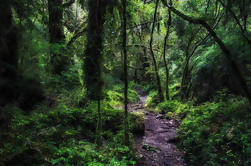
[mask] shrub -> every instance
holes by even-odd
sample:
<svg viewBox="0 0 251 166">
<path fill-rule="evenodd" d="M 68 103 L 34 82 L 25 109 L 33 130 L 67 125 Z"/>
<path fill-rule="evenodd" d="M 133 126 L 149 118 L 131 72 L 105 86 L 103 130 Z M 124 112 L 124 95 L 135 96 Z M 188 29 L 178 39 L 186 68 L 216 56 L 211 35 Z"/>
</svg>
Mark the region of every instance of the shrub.
<svg viewBox="0 0 251 166">
<path fill-rule="evenodd" d="M 150 92 L 146 100 L 146 102 L 145 106 L 148 107 L 152 107 L 153 108 L 157 105 L 158 101 L 158 95 L 157 91 L 150 91 Z"/>
<path fill-rule="evenodd" d="M 6 139 L 2 142 L 4 146 L 0 147 L 0 165 L 3 163 L 12 163 L 21 157 L 29 159 L 28 162 L 34 159 L 28 157 L 29 152 L 34 150 L 39 152 L 38 154 L 42 159 L 46 158 L 50 159 L 49 163 L 63 165 L 84 165 L 94 163 L 107 165 L 116 163 L 120 165 L 126 165 L 130 162 L 132 162 L 133 155 L 131 150 L 123 151 L 124 158 L 119 157 L 122 146 L 118 140 L 115 145 L 114 138 L 121 138 L 115 135 L 122 132 L 123 126 L 123 118 L 124 114 L 122 110 L 113 109 L 113 108 L 102 107 L 102 131 L 103 140 L 110 144 L 113 144 L 114 150 L 109 146 L 99 149 L 92 143 L 79 140 L 94 140 L 97 120 L 97 107 L 96 103 L 90 103 L 85 109 L 74 107 L 68 107 L 67 105 L 61 104 L 54 108 L 45 107 L 44 105 L 39 107 L 30 114 L 26 114 L 21 110 L 17 108 L 5 108 L 3 111 L 13 116 L 12 120 L 9 124 L 11 128 L 0 136 Z M 130 129 L 133 130 L 137 127 L 137 120 L 134 118 L 129 118 Z M 42 160 L 42 164 L 47 161 Z M 13 134 L 8 134 L 9 131 Z"/>
<path fill-rule="evenodd" d="M 136 90 L 143 89 L 143 86 L 138 84 L 133 81 L 131 81 L 128 83 L 128 87 L 131 89 Z"/>
<path fill-rule="evenodd" d="M 250 134 L 248 125 L 250 124 L 251 117 L 249 113 L 250 109 L 246 100 L 235 97 L 233 97 L 224 102 L 212 103 L 206 103 L 200 106 L 194 107 L 188 114 L 181 124 L 179 131 L 180 140 L 180 147 L 184 149 L 186 153 L 186 156 L 191 165 L 250 165 L 250 150 L 251 146 L 250 139 L 248 142 L 248 138 L 250 138 Z"/>
</svg>

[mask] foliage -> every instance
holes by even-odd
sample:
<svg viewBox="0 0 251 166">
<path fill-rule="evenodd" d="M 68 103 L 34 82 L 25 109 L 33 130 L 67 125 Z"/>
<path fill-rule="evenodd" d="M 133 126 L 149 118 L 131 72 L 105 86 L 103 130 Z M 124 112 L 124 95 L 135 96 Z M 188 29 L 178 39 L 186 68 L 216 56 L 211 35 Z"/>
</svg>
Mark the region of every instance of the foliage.
<svg viewBox="0 0 251 166">
<path fill-rule="evenodd" d="M 63 5 L 59 7 L 50 8 L 47 0 L 13 0 L 5 2 L 1 5 L 0 38 L 0 72 L 1 76 L 0 83 L 0 165 L 14 165 L 18 163 L 25 165 L 134 165 L 133 138 L 132 134 L 144 132 L 144 111 L 140 110 L 129 112 L 130 146 L 123 146 L 124 133 L 123 129 L 124 115 L 123 109 L 124 87 L 123 57 L 121 45 L 122 7 L 121 1 L 113 0 L 101 0 L 102 5 L 98 5 L 99 10 L 95 7 L 96 3 L 91 0 L 62 1 Z M 155 70 L 150 56 L 149 43 L 153 21 L 155 1 L 151 0 L 126 0 L 127 29 L 128 77 L 129 84 L 128 93 L 129 104 L 135 103 L 139 104 L 139 93 L 147 94 L 146 107 L 161 113 L 168 119 L 176 119 L 180 124 L 179 134 L 180 149 L 184 150 L 188 162 L 192 165 L 250 165 L 251 152 L 250 141 L 250 105 L 243 96 L 245 92 L 231 68 L 231 64 L 236 63 L 240 71 L 236 76 L 243 77 L 244 82 L 251 88 L 250 23 L 250 0 L 172 0 L 173 8 L 189 17 L 198 19 L 208 25 L 214 33 L 209 34 L 207 29 L 185 20 L 172 10 L 172 22 L 166 47 L 163 42 L 167 31 L 168 13 L 168 8 L 160 2 L 169 2 L 160 0 L 153 36 L 153 48 L 162 87 L 166 87 L 166 76 L 163 55 L 164 46 L 168 50 L 166 57 L 167 65 L 169 72 L 169 93 L 170 99 L 159 103 L 155 83 Z M 102 129 L 100 133 L 103 143 L 100 147 L 94 144 L 98 120 L 97 103 L 89 99 L 101 100 L 101 125 Z M 225 47 L 232 60 L 230 64 L 224 54 L 224 50 L 211 35 L 215 34 Z M 61 67 L 65 70 L 52 73 L 52 69 Z M 144 145 L 145 149 L 156 151 L 151 146 Z M 55 14 L 55 19 L 51 14 L 58 10 L 61 14 Z M 53 32 L 52 27 L 58 27 Z M 53 36 L 56 41 L 52 42 Z"/>
<path fill-rule="evenodd" d="M 121 107 L 123 103 L 124 98 L 123 89 L 123 85 L 121 84 L 116 84 L 118 85 L 114 85 L 112 89 L 105 92 L 105 98 L 104 102 L 105 106 L 106 104 L 110 107 L 114 108 L 115 107 Z M 128 100 L 130 103 L 134 103 L 138 101 L 139 100 L 139 96 L 137 92 L 134 90 L 129 88 L 128 91 Z"/>
<path fill-rule="evenodd" d="M 250 133 L 248 127 L 250 123 L 250 115 L 249 113 L 250 109 L 245 99 L 237 97 L 231 97 L 226 101 L 222 101 L 209 103 L 205 103 L 199 106 L 195 107 L 188 113 L 186 117 L 181 124 L 179 132 L 180 138 L 180 146 L 184 149 L 187 158 L 191 165 L 250 165 Z"/>
<path fill-rule="evenodd" d="M 180 120 L 179 118 L 183 119 L 187 114 L 190 110 L 191 108 L 192 107 L 188 105 L 190 104 L 185 104 L 180 102 L 176 100 L 169 100 L 167 101 L 166 101 L 159 103 L 156 107 L 157 110 L 160 110 L 160 113 L 164 114 L 166 117 L 167 118 L 175 118 Z"/>
<path fill-rule="evenodd" d="M 39 154 L 40 157 L 36 156 L 36 159 L 41 159 L 40 163 L 46 163 L 66 165 L 78 164 L 85 165 L 93 165 L 97 164 L 110 165 L 126 165 L 135 163 L 133 160 L 134 155 L 130 149 L 122 145 L 123 141 L 123 118 L 124 114 L 122 110 L 117 110 L 110 106 L 116 103 L 122 103 L 123 99 L 121 92 L 109 91 L 107 93 L 109 97 L 104 100 L 102 111 L 102 136 L 106 141 L 107 146 L 100 148 L 87 140 L 93 140 L 95 137 L 95 132 L 97 117 L 96 103 L 89 103 L 86 109 L 79 108 L 77 104 L 72 104 L 76 95 L 72 94 L 72 97 L 66 97 L 67 93 L 74 93 L 74 91 L 63 88 L 60 91 L 59 95 L 55 96 L 55 103 L 59 103 L 53 109 L 46 106 L 46 102 L 37 107 L 31 114 L 26 114 L 18 108 L 14 107 L 6 107 L 1 111 L 3 115 L 13 115 L 12 121 L 10 124 L 10 130 L 5 132 L 3 136 L 7 138 L 3 143 L 3 148 L 1 148 L 1 163 L 14 163 L 20 156 L 23 158 L 27 158 L 28 152 L 32 150 Z M 129 114 L 130 130 L 134 132 L 145 130 L 141 128 L 144 121 L 141 116 L 133 114 Z M 135 91 L 130 90 L 132 103 L 138 100 L 138 96 Z M 43 160 L 44 157 L 48 158 L 47 161 Z M 63 97 L 60 93 L 66 94 Z M 17 143 L 12 144 L 12 140 Z M 35 155 L 31 160 L 35 160 Z"/>
<path fill-rule="evenodd" d="M 158 95 L 157 91 L 150 91 L 148 97 L 147 95 L 146 104 L 145 106 L 148 107 L 155 107 L 157 104 L 158 99 Z"/>
<path fill-rule="evenodd" d="M 3 143 L 3 147 L 1 147 L 1 163 L 6 162 L 14 162 L 17 156 L 27 157 L 26 150 L 34 150 L 40 153 L 40 156 L 48 157 L 48 161 L 42 160 L 42 163 L 48 162 L 52 164 L 74 165 L 77 164 L 85 165 L 94 164 L 94 163 L 107 165 L 112 164 L 126 165 L 133 160 L 133 155 L 132 151 L 122 145 L 123 136 L 121 139 L 120 133 L 123 127 L 123 111 L 110 108 L 102 108 L 102 117 L 103 131 L 102 136 L 107 142 L 106 146 L 99 148 L 94 144 L 88 141 L 95 139 L 95 129 L 97 118 L 97 113 L 95 104 L 91 104 L 85 109 L 75 107 L 71 107 L 61 104 L 54 108 L 49 108 L 44 105 L 40 106 L 29 115 L 25 114 L 20 109 L 13 107 L 9 107 L 3 108 L 2 113 L 14 115 L 12 121 L 10 124 L 10 130 L 0 135 L 8 138 Z M 136 130 L 137 125 L 136 116 L 131 114 L 129 119 L 131 131 Z M 11 143 L 17 139 L 16 144 Z M 8 156 L 14 156 L 9 158 Z"/>
<path fill-rule="evenodd" d="M 62 165 L 115 165 L 126 165 L 133 162 L 132 160 L 128 160 L 127 156 L 126 156 L 129 151 L 128 147 L 126 147 L 122 145 L 108 144 L 105 148 L 101 149 L 101 150 L 94 145 L 86 141 L 81 141 L 77 142 L 74 140 L 70 140 L 64 144 L 60 146 L 55 155 L 51 160 L 53 165 L 57 164 Z M 119 157 L 114 157 L 117 156 Z"/>
<path fill-rule="evenodd" d="M 130 81 L 128 85 L 129 88 L 135 90 L 139 90 L 143 89 L 144 86 L 141 85 L 134 82 L 135 81 Z"/>
</svg>

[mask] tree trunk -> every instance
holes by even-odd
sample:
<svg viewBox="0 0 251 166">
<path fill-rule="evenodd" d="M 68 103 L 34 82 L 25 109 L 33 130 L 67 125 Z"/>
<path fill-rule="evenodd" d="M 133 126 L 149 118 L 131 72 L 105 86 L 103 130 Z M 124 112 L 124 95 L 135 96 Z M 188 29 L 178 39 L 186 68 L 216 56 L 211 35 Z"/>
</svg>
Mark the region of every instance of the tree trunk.
<svg viewBox="0 0 251 166">
<path fill-rule="evenodd" d="M 171 12 L 169 9 L 168 14 L 169 14 L 168 25 L 166 34 L 164 42 L 164 54 L 163 52 L 164 56 L 163 54 L 165 68 L 166 72 L 166 100 L 169 100 L 169 70 L 166 60 L 166 54 L 167 40 L 169 36 L 171 23 Z"/>
<path fill-rule="evenodd" d="M 150 80 L 151 75 L 150 77 L 149 73 L 147 73 L 147 68 L 150 66 L 148 61 L 147 52 L 147 48 L 143 47 L 143 54 L 140 58 L 141 62 L 142 62 L 142 66 L 144 71 L 144 77 L 143 75 L 144 80 L 150 81 L 151 79 Z"/>
<path fill-rule="evenodd" d="M 137 83 L 138 83 L 138 68 L 135 68 L 134 71 L 134 82 Z"/>
<path fill-rule="evenodd" d="M 63 28 L 63 0 L 48 0 L 49 21 L 49 34 L 51 47 L 50 51 L 51 57 L 50 56 L 51 60 L 50 60 L 52 67 L 52 71 L 55 75 L 56 74 L 60 75 L 62 71 L 64 71 L 67 65 L 67 61 L 66 57 L 63 56 L 61 52 L 62 52 L 63 45 L 65 41 L 65 38 Z"/>
<path fill-rule="evenodd" d="M 97 138 L 96 140 L 99 145 L 101 144 L 101 134 L 100 136 L 102 124 L 101 123 L 101 117 L 100 102 L 102 98 L 101 92 L 102 93 L 103 82 L 101 78 L 101 71 L 102 53 L 103 49 L 102 45 L 103 41 L 102 35 L 103 31 L 103 27 L 106 5 L 106 0 L 89 0 L 88 3 L 89 12 L 88 16 L 87 39 L 86 49 L 84 55 L 83 54 L 84 60 L 84 62 L 83 69 L 85 73 L 84 76 L 84 80 L 85 86 L 87 90 L 87 96 L 90 100 L 94 100 L 98 102 L 98 121 L 96 133 L 97 133 Z"/>
<path fill-rule="evenodd" d="M 157 63 L 155 57 L 152 46 L 153 40 L 154 27 L 155 27 L 156 18 L 159 1 L 160 0 L 157 0 L 156 3 L 154 15 L 154 19 L 152 27 L 151 35 L 150 44 L 150 50 L 153 61 L 154 66 L 155 70 L 156 79 L 158 91 L 158 94 L 159 102 L 163 101 L 164 97 L 163 96 L 161 85 L 160 79 L 158 71 Z"/>
<path fill-rule="evenodd" d="M 129 138 L 128 116 L 128 76 L 127 59 L 126 41 L 127 40 L 126 27 L 127 22 L 126 15 L 126 0 L 123 0 L 123 46 L 124 64 L 124 85 L 125 83 L 124 92 L 124 141 L 125 145 L 129 146 Z"/>
<path fill-rule="evenodd" d="M 9 1 L 2 1 L 0 5 L 0 59 L 0 95 L 1 93 L 0 102 L 0 106 L 2 106 L 14 100 L 15 100 L 17 87 L 16 88 L 17 76 L 17 65 L 18 61 L 17 52 L 17 30 L 13 24 L 12 23 L 12 18 L 11 5 Z"/>
<path fill-rule="evenodd" d="M 234 75 L 237 79 L 243 92 L 246 96 L 248 98 L 250 105 L 251 103 L 251 94 L 246 82 L 245 78 L 242 76 L 241 72 L 238 67 L 236 63 L 232 58 L 231 52 L 230 52 L 222 41 L 217 35 L 214 31 L 204 20 L 200 19 L 191 18 L 191 17 L 185 15 L 171 6 L 172 5 L 167 4 L 166 1 L 162 0 L 163 4 L 166 6 L 173 12 L 177 15 L 181 17 L 185 20 L 193 24 L 197 24 L 201 25 L 207 30 L 217 43 L 221 49 L 229 63 L 230 67 L 231 68 Z"/>
<path fill-rule="evenodd" d="M 98 100 L 97 103 L 98 117 L 96 132 L 96 136 L 95 141 L 97 145 L 101 145 L 102 143 L 101 133 L 102 129 L 102 123 L 101 108 L 101 100 Z"/>
<path fill-rule="evenodd" d="M 186 92 L 188 87 L 189 79 L 188 81 L 189 72 L 189 68 L 190 56 L 188 55 L 186 55 L 186 58 L 184 67 L 182 75 L 181 88 L 181 93 L 182 99 L 185 99 L 186 95 Z"/>
</svg>

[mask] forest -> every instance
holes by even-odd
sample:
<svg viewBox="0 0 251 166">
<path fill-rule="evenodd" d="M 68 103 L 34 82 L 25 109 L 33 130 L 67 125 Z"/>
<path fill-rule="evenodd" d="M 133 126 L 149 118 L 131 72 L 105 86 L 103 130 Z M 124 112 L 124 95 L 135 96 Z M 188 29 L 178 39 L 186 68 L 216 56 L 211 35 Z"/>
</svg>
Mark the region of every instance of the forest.
<svg viewBox="0 0 251 166">
<path fill-rule="evenodd" d="M 247 166 L 251 164 L 251 0 L 245 0 L 0 0 L 0 166 L 65 166 L 210 166 Z"/>
</svg>

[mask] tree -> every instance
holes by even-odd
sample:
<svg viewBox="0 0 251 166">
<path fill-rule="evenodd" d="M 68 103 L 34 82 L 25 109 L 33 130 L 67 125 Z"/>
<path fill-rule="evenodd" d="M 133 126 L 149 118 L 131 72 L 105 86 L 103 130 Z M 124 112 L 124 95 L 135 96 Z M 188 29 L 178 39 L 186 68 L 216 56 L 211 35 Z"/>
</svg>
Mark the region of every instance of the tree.
<svg viewBox="0 0 251 166">
<path fill-rule="evenodd" d="M 251 41 L 248 37 L 247 31 L 247 27 L 245 26 L 247 26 L 248 10 L 249 10 L 248 7 L 249 7 L 250 1 L 242 0 L 239 1 L 238 3 L 240 11 L 240 15 L 239 19 L 236 15 L 235 12 L 233 12 L 231 8 L 232 6 L 232 4 L 229 4 L 233 2 L 228 2 L 228 5 L 225 5 L 224 1 L 220 0 L 217 0 L 217 2 L 218 2 L 225 8 L 227 12 L 229 12 L 234 19 L 241 31 L 241 34 L 246 41 L 251 45 Z M 244 20 L 243 21 L 243 26 L 241 23 L 240 19 Z"/>
<path fill-rule="evenodd" d="M 124 89 L 124 133 L 125 145 L 129 145 L 129 139 L 128 122 L 128 77 L 127 60 L 127 54 L 126 43 L 127 39 L 126 30 L 127 21 L 126 16 L 126 0 L 123 0 L 123 33 L 123 46 L 124 64 L 124 82 L 125 86 Z"/>
<path fill-rule="evenodd" d="M 222 40 L 221 40 L 210 26 L 202 19 L 193 18 L 186 15 L 182 13 L 176 9 L 170 4 L 167 4 L 167 2 L 163 0 L 162 0 L 163 4 L 171 10 L 172 12 L 181 17 L 185 20 L 193 24 L 198 24 L 204 27 L 208 32 L 214 39 L 224 54 L 233 73 L 237 79 L 239 83 L 244 94 L 245 94 L 251 104 L 251 94 L 246 82 L 245 78 L 242 76 L 241 72 L 238 67 L 236 63 L 232 58 L 231 52 L 229 50 L 225 45 Z"/>
<path fill-rule="evenodd" d="M 189 84 L 191 80 L 191 73 L 193 68 L 192 64 L 190 67 L 190 60 L 194 55 L 196 51 L 199 47 L 200 46 L 206 43 L 210 38 L 211 37 L 209 33 L 205 33 L 207 34 L 202 37 L 199 34 L 199 32 L 203 30 L 202 29 L 201 27 L 193 33 L 191 33 L 191 38 L 190 41 L 189 41 L 185 51 L 185 61 L 182 75 L 181 86 L 181 94 L 183 99 L 185 99 L 189 97 L 188 95 L 189 95 L 190 84 Z M 212 29 L 216 29 L 216 28 L 221 20 L 224 13 L 224 10 L 220 11 L 218 11 L 218 13 L 215 19 L 214 19 L 215 21 L 214 26 L 213 24 Z M 194 44 L 191 43 L 193 43 L 191 40 L 195 40 Z M 198 36 L 197 39 L 198 37 L 200 38 L 196 40 L 196 36 Z"/>
<path fill-rule="evenodd" d="M 172 19 L 171 15 L 171 11 L 169 10 L 168 9 L 168 14 L 169 16 L 167 26 L 168 26 L 167 29 L 164 41 L 164 48 L 163 46 L 164 50 L 163 55 L 165 70 L 166 70 L 166 99 L 169 100 L 169 70 L 166 59 L 167 42 L 169 36 Z"/>
<path fill-rule="evenodd" d="M 83 66 L 84 74 L 84 80 L 85 86 L 87 90 L 87 97 L 91 100 L 97 101 L 98 107 L 98 116 L 96 142 L 97 144 L 101 144 L 101 128 L 102 124 L 101 119 L 101 108 L 100 108 L 102 96 L 102 90 L 103 82 L 101 78 L 101 73 L 102 53 L 103 47 L 102 43 L 103 39 L 102 37 L 103 31 L 104 18 L 106 6 L 106 0 L 89 0 L 88 3 L 89 14 L 88 16 L 87 39 L 86 49 L 85 52 L 83 56 L 84 60 L 84 68 Z"/>
<path fill-rule="evenodd" d="M 51 56 L 50 59 L 51 57 L 52 72 L 59 75 L 66 69 L 68 62 L 68 58 L 63 55 L 62 51 L 64 47 L 65 41 L 64 29 L 63 22 L 63 16 L 64 8 L 68 7 L 75 2 L 75 0 L 71 0 L 63 4 L 63 0 L 48 0 L 49 23 L 49 33 L 51 48 L 50 52 Z"/>
<path fill-rule="evenodd" d="M 157 18 L 157 13 L 159 2 L 159 0 L 156 0 L 155 12 L 154 13 L 154 18 L 152 26 L 151 35 L 150 41 L 149 46 L 150 44 L 150 50 L 152 58 L 155 71 L 156 83 L 157 83 L 158 93 L 158 98 L 159 102 L 163 101 L 164 97 L 163 96 L 161 85 L 160 78 L 158 71 L 158 69 L 156 59 L 154 54 L 152 45 L 153 43 L 153 36 L 155 27 L 155 23 Z"/>
<path fill-rule="evenodd" d="M 17 34 L 17 29 L 13 23 L 12 17 L 11 4 L 9 1 L 2 1 L 0 5 L 0 18 L 1 16 L 0 25 L 0 64 L 1 68 L 0 73 L 0 92 L 1 96 L 0 101 L 0 106 L 2 106 L 16 98 L 16 94 L 17 68 L 18 61 L 17 50 Z"/>
</svg>

